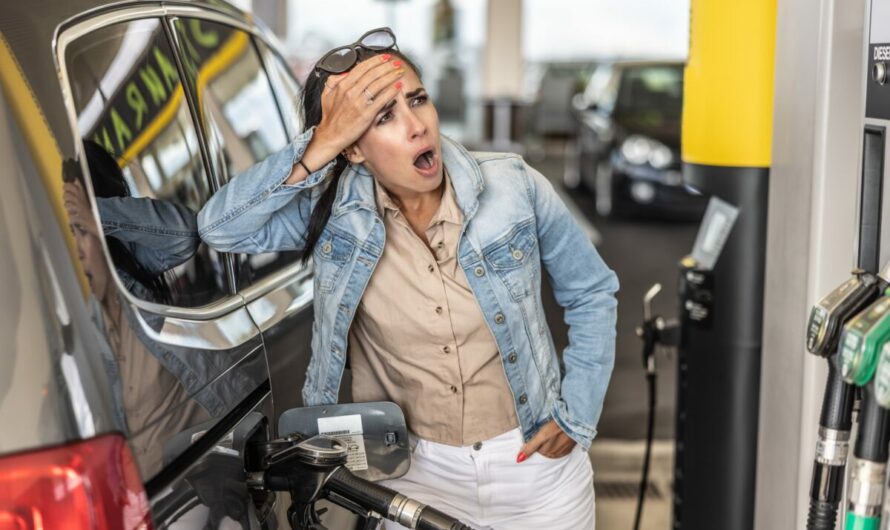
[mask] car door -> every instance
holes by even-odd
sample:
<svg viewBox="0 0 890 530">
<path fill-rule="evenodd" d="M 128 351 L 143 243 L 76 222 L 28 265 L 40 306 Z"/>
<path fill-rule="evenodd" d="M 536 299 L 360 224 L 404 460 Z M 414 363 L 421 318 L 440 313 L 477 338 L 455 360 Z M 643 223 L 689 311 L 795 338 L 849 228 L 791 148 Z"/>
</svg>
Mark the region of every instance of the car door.
<svg viewBox="0 0 890 530">
<path fill-rule="evenodd" d="M 114 381 L 113 399 L 144 482 L 156 528 L 282 528 L 273 509 L 275 497 L 247 489 L 244 460 L 252 442 L 270 437 L 271 396 L 262 336 L 238 292 L 236 257 L 216 253 L 198 239 L 195 215 L 218 187 L 207 154 L 206 134 L 188 81 L 191 76 L 212 81 L 233 64 L 229 56 L 211 54 L 191 72 L 182 57 L 190 51 L 175 47 L 172 24 L 178 9 L 193 13 L 197 9 L 145 5 L 108 11 L 71 22 L 60 31 L 56 49 L 62 84 L 80 159 L 67 165 L 65 197 L 81 261 L 89 280 L 95 327 L 101 343 L 108 377 Z"/>
<path fill-rule="evenodd" d="M 206 57 L 227 57 L 228 65 L 225 71 L 211 78 L 191 74 L 189 82 L 196 95 L 197 110 L 207 135 L 208 157 L 218 184 L 222 185 L 239 173 L 284 147 L 297 135 L 301 128 L 298 109 L 299 89 L 280 59 L 260 34 L 225 20 L 184 16 L 173 19 L 174 36 L 185 56 L 185 72 L 200 72 Z M 270 372 L 270 378 L 276 419 L 284 411 L 302 404 L 301 390 L 309 360 L 312 325 L 312 281 L 310 269 L 302 265 L 297 252 L 273 252 L 254 255 L 241 254 L 233 256 L 238 292 L 244 297 L 248 311 L 263 334 Z"/>
</svg>

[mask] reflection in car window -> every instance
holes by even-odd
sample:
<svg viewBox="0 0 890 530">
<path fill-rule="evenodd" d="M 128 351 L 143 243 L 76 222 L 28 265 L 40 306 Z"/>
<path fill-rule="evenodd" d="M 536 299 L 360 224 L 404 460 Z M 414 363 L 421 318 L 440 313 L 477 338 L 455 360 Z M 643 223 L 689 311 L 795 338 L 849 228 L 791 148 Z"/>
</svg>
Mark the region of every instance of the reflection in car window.
<svg viewBox="0 0 890 530">
<path fill-rule="evenodd" d="M 198 111 L 207 139 L 210 157 L 215 173 L 222 183 L 287 145 L 287 136 L 281 114 L 267 76 L 250 35 L 232 27 L 206 20 L 182 18 L 174 21 L 176 37 L 183 52 L 183 62 L 188 82 L 196 95 Z M 238 287 L 244 287 L 269 274 L 297 261 L 299 254 L 295 252 L 277 252 L 264 254 L 239 256 Z"/>
<path fill-rule="evenodd" d="M 197 237 L 196 214 L 210 195 L 210 186 L 201 161 L 197 135 L 185 99 L 174 56 L 158 19 L 146 19 L 110 26 L 93 32 L 75 41 L 67 51 L 66 60 L 80 135 L 84 142 L 85 152 L 105 240 L 119 279 L 135 296 L 149 301 L 183 307 L 202 306 L 224 297 L 227 291 L 222 263 L 218 256 Z"/>
</svg>

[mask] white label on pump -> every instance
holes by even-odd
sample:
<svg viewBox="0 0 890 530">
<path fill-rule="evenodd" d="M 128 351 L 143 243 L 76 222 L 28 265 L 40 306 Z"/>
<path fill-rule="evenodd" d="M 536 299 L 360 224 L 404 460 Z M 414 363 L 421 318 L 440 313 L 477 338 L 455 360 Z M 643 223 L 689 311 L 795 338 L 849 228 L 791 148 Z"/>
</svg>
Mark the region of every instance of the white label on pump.
<svg viewBox="0 0 890 530">
<path fill-rule="evenodd" d="M 363 431 L 361 415 L 351 415 L 323 418 L 317 420 L 319 434 L 337 439 L 347 446 L 347 460 L 346 467 L 351 471 L 361 471 L 369 469 L 363 437 Z"/>
</svg>

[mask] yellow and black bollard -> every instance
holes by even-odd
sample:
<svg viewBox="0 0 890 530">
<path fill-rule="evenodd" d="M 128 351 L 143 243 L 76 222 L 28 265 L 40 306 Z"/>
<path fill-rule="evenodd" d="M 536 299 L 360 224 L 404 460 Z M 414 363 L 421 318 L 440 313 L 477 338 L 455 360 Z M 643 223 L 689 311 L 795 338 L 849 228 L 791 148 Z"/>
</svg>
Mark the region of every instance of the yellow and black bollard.
<svg viewBox="0 0 890 530">
<path fill-rule="evenodd" d="M 685 184 L 737 206 L 740 212 L 713 271 L 701 271 L 688 258 L 680 264 L 682 296 L 693 293 L 707 304 L 707 318 L 692 317 L 681 303 L 681 343 L 678 349 L 679 357 L 673 528 L 688 530 L 751 530 L 753 524 L 766 237 L 768 180 L 771 159 L 776 0 L 691 0 L 690 53 L 685 73 L 682 142 Z"/>
</svg>

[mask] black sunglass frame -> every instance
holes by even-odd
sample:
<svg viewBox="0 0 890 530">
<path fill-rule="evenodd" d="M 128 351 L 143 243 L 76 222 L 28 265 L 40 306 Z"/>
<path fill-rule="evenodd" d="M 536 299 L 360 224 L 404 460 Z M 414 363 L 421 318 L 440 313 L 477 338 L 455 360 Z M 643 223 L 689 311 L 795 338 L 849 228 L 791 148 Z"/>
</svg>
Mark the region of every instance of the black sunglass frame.
<svg viewBox="0 0 890 530">
<path fill-rule="evenodd" d="M 347 45 L 336 47 L 324 54 L 315 67 L 315 73 L 316 77 L 320 77 L 320 70 L 333 74 L 339 74 L 348 71 L 358 62 L 360 57 L 359 48 L 372 51 L 382 51 L 392 49 L 399 51 L 395 35 L 389 27 L 379 27 L 365 32 L 359 39 L 352 43 Z M 339 69 L 331 67 L 325 67 L 324 62 L 336 53 L 343 50 L 348 50 L 352 55 L 350 62 L 346 67 Z M 381 47 L 369 46 L 361 43 L 368 37 L 376 33 L 386 33 L 392 38 L 392 45 Z"/>
</svg>

